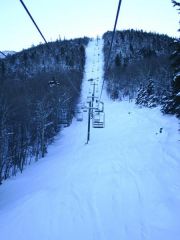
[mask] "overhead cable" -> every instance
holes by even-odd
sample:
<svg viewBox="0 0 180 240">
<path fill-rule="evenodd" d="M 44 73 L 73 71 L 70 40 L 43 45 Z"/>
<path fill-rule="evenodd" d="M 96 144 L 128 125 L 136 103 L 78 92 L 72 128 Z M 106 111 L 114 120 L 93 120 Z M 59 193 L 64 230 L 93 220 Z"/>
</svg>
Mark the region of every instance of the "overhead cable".
<svg viewBox="0 0 180 240">
<path fill-rule="evenodd" d="M 46 45 L 49 49 L 48 43 L 45 38 L 38 26 L 37 23 L 36 23 L 28 9 L 24 3 L 23 0 L 20 0 L 20 1 L 27 13 L 31 19 L 33 23 L 43 39 L 46 44 Z M 79 94 L 80 94 L 80 90 L 79 92 L 78 90 L 71 81 L 69 78 L 68 81 L 76 92 Z"/>
<path fill-rule="evenodd" d="M 21 3 L 29 16 L 36 28 L 43 39 L 46 44 L 47 44 L 47 42 L 44 36 L 36 23 L 28 9 L 22 0 L 20 0 Z"/>
<path fill-rule="evenodd" d="M 7 55 L 2 52 L 1 50 L 0 53 L 1 54 L 5 57 L 7 57 Z"/>
<path fill-rule="evenodd" d="M 114 27 L 111 40 L 110 46 L 108 54 L 108 56 L 105 68 L 105 74 L 107 71 L 109 66 L 109 62 L 111 54 L 113 42 L 115 34 L 117 23 L 119 15 L 121 5 L 122 1 L 123 0 L 119 0 L 119 2 L 118 6 L 115 20 Z M 101 98 L 104 85 L 105 79 L 103 79 L 102 88 L 101 86 L 101 91 L 99 99 L 100 100 Z"/>
</svg>

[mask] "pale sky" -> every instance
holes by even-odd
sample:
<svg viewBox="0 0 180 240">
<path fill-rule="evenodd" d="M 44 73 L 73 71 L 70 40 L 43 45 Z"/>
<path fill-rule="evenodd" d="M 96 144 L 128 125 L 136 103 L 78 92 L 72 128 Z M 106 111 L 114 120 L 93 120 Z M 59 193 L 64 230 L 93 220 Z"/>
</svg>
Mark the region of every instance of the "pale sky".
<svg viewBox="0 0 180 240">
<path fill-rule="evenodd" d="M 114 25 L 115 17 L 119 0 L 23 0 L 43 33 L 47 41 L 53 41 L 61 37 L 61 39 L 67 38 L 66 39 L 86 36 L 91 37 L 100 36 L 108 30 L 112 30 Z M 122 3 L 117 28 L 117 30 L 130 29 L 141 29 L 148 31 L 167 34 L 167 35 L 177 37 L 179 36 L 177 30 L 179 27 L 179 18 L 177 10 L 172 5 L 171 0 L 122 0 Z M 19 0 L 0 0 L 0 51 L 13 50 L 17 51 L 31 47 L 32 44 L 36 45 L 43 41 L 21 4 Z"/>
</svg>

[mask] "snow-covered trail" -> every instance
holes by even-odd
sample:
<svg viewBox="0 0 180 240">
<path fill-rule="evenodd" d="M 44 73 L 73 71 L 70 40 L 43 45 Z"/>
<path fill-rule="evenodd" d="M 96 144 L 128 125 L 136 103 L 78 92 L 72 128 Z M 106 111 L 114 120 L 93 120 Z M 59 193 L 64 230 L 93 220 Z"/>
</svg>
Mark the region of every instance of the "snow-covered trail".
<svg viewBox="0 0 180 240">
<path fill-rule="evenodd" d="M 180 240 L 180 169 L 178 125 L 177 118 L 162 115 L 158 109 L 139 109 L 133 103 L 125 102 L 111 102 L 104 93 L 103 99 L 105 103 L 106 121 L 106 129 L 92 129 L 90 142 L 86 146 L 87 122 L 86 115 L 83 122 L 78 122 L 74 119 L 71 126 L 63 130 L 49 150 L 47 157 L 32 165 L 21 175 L 7 181 L 0 188 L 0 239 L 7 240 L 118 240 Z M 102 51 L 103 43 L 102 39 L 96 47 L 97 40 L 89 43 L 87 50 L 87 59 L 81 101 L 85 100 L 90 88 L 88 79 L 95 78 L 101 83 L 103 72 L 103 58 Z M 162 126 L 162 133 L 158 132 Z"/>
</svg>

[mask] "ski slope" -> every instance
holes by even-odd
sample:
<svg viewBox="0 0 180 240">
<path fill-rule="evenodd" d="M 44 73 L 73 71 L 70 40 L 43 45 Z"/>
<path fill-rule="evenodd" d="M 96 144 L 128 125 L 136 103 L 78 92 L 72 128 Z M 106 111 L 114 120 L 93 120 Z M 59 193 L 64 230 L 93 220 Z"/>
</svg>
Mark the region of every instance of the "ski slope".
<svg viewBox="0 0 180 240">
<path fill-rule="evenodd" d="M 112 102 L 103 91 L 102 99 L 105 103 L 106 125 L 105 129 L 92 129 L 89 145 L 85 144 L 87 131 L 87 113 L 84 113 L 84 121 L 78 122 L 74 119 L 71 126 L 63 130 L 57 137 L 55 142 L 49 148 L 48 156 L 27 168 L 23 173 L 5 182 L 0 187 L 0 239 L 5 240 L 127 240 L 180 240 L 180 168 L 178 122 L 175 117 L 163 116 L 158 108 L 154 109 L 138 108 L 134 103 L 124 102 Z M 81 101 L 84 102 L 92 87 L 87 79 L 97 78 L 98 87 L 101 88 L 103 73 L 103 55 L 102 51 L 103 41 L 92 40 L 86 50 L 86 62 Z M 159 128 L 163 128 L 161 134 Z"/>
</svg>

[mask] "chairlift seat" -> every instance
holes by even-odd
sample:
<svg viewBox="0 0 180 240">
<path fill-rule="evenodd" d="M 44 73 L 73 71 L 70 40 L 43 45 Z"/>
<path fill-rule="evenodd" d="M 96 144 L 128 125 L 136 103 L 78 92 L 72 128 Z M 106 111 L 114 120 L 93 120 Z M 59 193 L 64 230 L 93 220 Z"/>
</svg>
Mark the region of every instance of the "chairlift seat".
<svg viewBox="0 0 180 240">
<path fill-rule="evenodd" d="M 93 128 L 104 128 L 105 126 L 105 116 L 104 112 L 100 111 L 95 111 L 93 115 L 93 119 L 92 124 Z"/>
<path fill-rule="evenodd" d="M 83 113 L 80 111 L 79 110 L 76 114 L 76 120 L 79 121 L 83 121 Z"/>
</svg>

